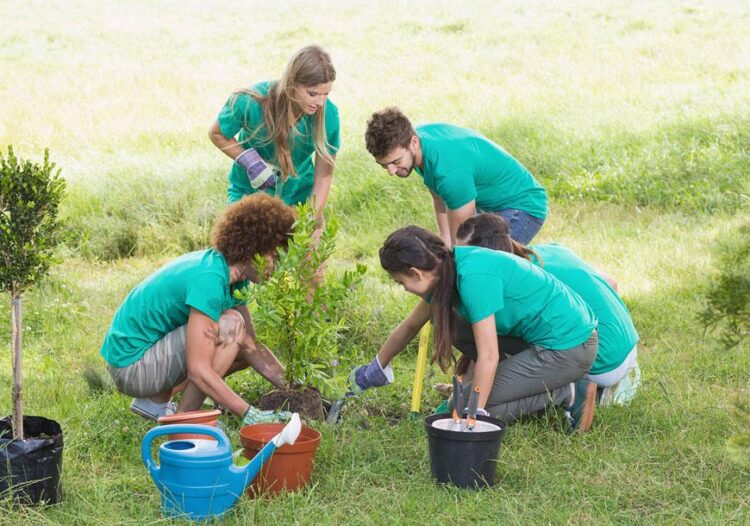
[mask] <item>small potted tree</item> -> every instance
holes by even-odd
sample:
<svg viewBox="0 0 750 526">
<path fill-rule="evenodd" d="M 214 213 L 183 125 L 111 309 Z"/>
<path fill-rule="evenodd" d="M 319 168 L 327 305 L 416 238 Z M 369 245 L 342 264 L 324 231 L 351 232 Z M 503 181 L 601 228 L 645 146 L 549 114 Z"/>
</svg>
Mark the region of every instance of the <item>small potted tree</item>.
<svg viewBox="0 0 750 526">
<path fill-rule="evenodd" d="M 43 165 L 17 159 L 10 145 L 6 159 L 0 151 L 0 286 L 10 295 L 12 328 L 11 343 L 13 378 L 12 393 L 12 416 L 0 419 L 0 494 L 6 495 L 9 488 L 15 500 L 33 504 L 41 502 L 56 503 L 60 498 L 60 474 L 62 466 L 63 437 L 60 424 L 47 418 L 23 415 L 22 362 L 22 292 L 45 276 L 54 258 L 52 252 L 59 240 L 60 224 L 57 219 L 58 207 L 64 192 L 65 184 L 45 150 Z"/>
</svg>

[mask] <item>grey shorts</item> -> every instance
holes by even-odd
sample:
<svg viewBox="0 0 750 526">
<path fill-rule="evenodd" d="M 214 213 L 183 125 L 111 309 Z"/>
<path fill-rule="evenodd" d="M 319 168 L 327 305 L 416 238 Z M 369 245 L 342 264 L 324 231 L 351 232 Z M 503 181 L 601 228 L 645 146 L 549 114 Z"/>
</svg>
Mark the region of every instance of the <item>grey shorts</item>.
<svg viewBox="0 0 750 526">
<path fill-rule="evenodd" d="M 118 368 L 108 365 L 109 372 L 118 390 L 124 394 L 135 397 L 150 397 L 166 391 L 179 384 L 187 378 L 186 342 L 186 324 L 168 333 L 149 348 L 139 360 L 129 366 Z"/>
</svg>

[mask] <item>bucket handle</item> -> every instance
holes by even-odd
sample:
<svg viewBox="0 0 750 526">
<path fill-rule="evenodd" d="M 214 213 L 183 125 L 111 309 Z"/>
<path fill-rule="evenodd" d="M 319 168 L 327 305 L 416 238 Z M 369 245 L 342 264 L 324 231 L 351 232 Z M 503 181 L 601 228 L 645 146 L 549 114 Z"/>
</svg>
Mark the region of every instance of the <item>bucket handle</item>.
<svg viewBox="0 0 750 526">
<path fill-rule="evenodd" d="M 143 463 L 147 467 L 154 482 L 158 483 L 159 473 L 160 467 L 153 460 L 151 453 L 151 444 L 156 437 L 167 434 L 186 433 L 198 434 L 211 436 L 216 439 L 218 443 L 217 447 L 226 449 L 231 451 L 231 445 L 228 438 L 222 430 L 212 426 L 197 424 L 172 424 L 170 425 L 158 426 L 153 428 L 147 432 L 142 441 L 141 450 Z"/>
</svg>

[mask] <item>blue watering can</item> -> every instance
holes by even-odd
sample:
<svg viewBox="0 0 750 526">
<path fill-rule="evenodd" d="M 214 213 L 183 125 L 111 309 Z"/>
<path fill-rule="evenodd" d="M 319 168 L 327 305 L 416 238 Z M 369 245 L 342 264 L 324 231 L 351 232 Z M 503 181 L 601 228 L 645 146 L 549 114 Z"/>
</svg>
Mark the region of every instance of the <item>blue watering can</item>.
<svg viewBox="0 0 750 526">
<path fill-rule="evenodd" d="M 231 508 L 276 449 L 283 444 L 293 444 L 302 429 L 299 415 L 295 413 L 288 424 L 246 465 L 241 467 L 234 465 L 231 444 L 223 431 L 211 426 L 192 424 L 165 425 L 151 429 L 143 438 L 141 449 L 142 458 L 161 494 L 161 510 L 165 517 L 184 517 L 200 520 L 218 517 Z M 213 437 L 217 441 L 201 439 L 187 439 L 167 441 L 159 447 L 159 465 L 155 464 L 151 456 L 151 444 L 156 437 L 174 433 L 198 433 Z"/>
</svg>

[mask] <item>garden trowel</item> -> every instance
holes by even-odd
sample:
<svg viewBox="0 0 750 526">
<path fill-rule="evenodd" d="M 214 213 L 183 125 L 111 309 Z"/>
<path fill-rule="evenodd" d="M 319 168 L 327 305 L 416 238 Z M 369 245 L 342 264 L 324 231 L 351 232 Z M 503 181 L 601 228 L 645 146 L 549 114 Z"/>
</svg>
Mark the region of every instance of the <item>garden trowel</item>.
<svg viewBox="0 0 750 526">
<path fill-rule="evenodd" d="M 326 421 L 329 424 L 335 424 L 339 421 L 340 417 L 341 411 L 346 400 L 351 397 L 356 396 L 350 389 L 342 397 L 337 400 L 332 404 L 327 416 Z"/>
</svg>

